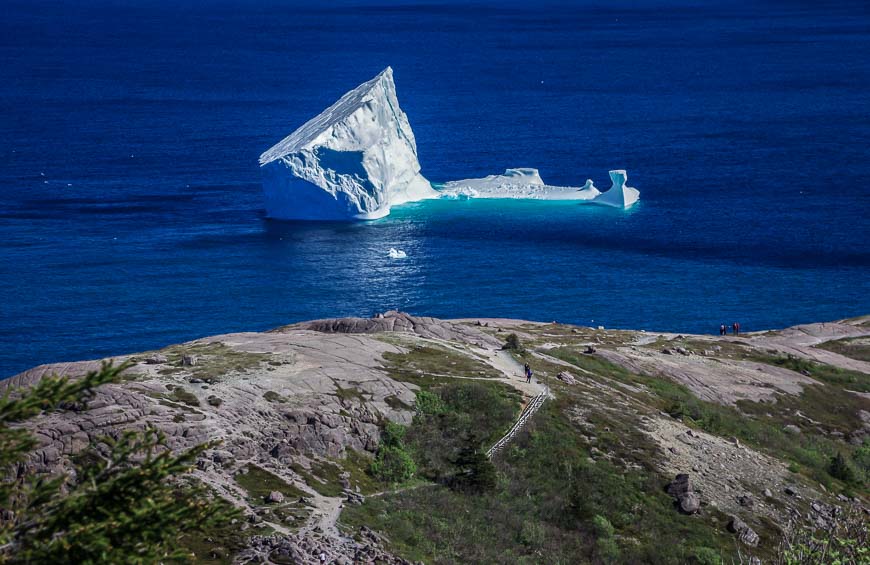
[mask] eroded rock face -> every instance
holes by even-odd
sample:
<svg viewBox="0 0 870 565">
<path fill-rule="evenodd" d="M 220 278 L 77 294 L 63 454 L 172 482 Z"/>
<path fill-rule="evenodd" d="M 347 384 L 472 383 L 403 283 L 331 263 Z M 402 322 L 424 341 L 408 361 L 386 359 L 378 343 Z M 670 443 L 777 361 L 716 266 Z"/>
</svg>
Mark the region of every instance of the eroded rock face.
<svg viewBox="0 0 870 565">
<path fill-rule="evenodd" d="M 412 414 L 395 406 L 413 406 L 416 386 L 391 380 L 379 368 L 385 351 L 400 352 L 399 348 L 371 338 L 338 335 L 327 338 L 315 332 L 300 331 L 292 333 L 248 333 L 223 335 L 175 346 L 160 353 L 118 358 L 114 361 L 132 360 L 135 364 L 128 372 L 129 382 L 100 387 L 85 410 L 42 415 L 31 424 L 41 446 L 35 453 L 32 468 L 39 473 L 69 468 L 69 457 L 104 435 L 117 435 L 121 429 L 143 429 L 150 424 L 165 432 L 170 448 L 183 449 L 210 440 L 221 440 L 224 459 L 244 460 L 271 457 L 286 462 L 303 454 L 340 458 L 346 449 L 375 450 L 379 436 L 379 423 L 385 418 L 408 423 Z M 0 388 L 32 385 L 48 374 L 76 377 L 99 368 L 99 361 L 39 366 L 0 383 Z M 166 358 L 166 362 L 151 364 L 156 355 Z M 191 356 L 198 357 L 195 366 L 185 362 Z"/>
<path fill-rule="evenodd" d="M 302 329 L 328 333 L 369 334 L 388 332 L 401 332 L 412 333 L 425 338 L 453 341 L 475 345 L 501 346 L 501 342 L 487 333 L 467 325 L 429 317 L 416 317 L 399 311 L 389 311 L 370 318 L 341 318 L 317 320 L 293 325 L 277 330 L 284 331 Z"/>
</svg>

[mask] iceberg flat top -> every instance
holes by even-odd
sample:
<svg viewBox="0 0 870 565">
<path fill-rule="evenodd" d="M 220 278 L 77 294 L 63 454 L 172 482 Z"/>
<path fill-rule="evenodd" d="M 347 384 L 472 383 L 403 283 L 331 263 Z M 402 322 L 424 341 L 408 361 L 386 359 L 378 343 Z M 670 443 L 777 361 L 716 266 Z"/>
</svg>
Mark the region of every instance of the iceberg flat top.
<svg viewBox="0 0 870 565">
<path fill-rule="evenodd" d="M 568 187 L 548 185 L 544 183 L 537 169 L 531 168 L 510 168 L 500 175 L 490 175 L 486 177 L 451 181 L 442 184 L 437 190 L 442 197 L 461 198 L 524 199 L 549 200 L 592 200 L 600 194 L 589 179 L 583 187 Z"/>
</svg>

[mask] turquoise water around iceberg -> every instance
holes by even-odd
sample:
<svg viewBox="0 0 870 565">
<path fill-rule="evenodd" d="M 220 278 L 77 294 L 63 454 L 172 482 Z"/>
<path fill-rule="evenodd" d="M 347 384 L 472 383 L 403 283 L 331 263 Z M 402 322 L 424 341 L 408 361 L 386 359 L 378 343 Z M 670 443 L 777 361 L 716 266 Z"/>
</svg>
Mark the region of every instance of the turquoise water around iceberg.
<svg viewBox="0 0 870 565">
<path fill-rule="evenodd" d="M 870 60 L 870 19 L 860 2 L 809 8 L 773 3 L 656 4 L 647 8 L 556 4 L 540 9 L 511 3 L 377 6 L 361 1 L 314 8 L 288 3 L 178 5 L 160 0 L 132 7 L 104 1 L 82 6 L 9 2 L 0 27 L 0 331 L 0 378 L 42 362 L 89 358 L 141 350 L 211 334 L 268 328 L 298 320 L 341 315 L 366 315 L 392 308 L 441 317 L 494 316 L 654 330 L 710 332 L 737 319 L 747 331 L 870 313 L 870 163 L 865 152 L 870 140 Z M 571 203 L 474 200 L 422 202 L 397 208 L 384 220 L 358 224 L 273 222 L 265 219 L 256 156 L 342 95 L 389 64 L 394 68 L 399 99 L 415 131 L 423 173 L 433 181 L 482 176 L 513 167 L 537 167 L 549 184 L 581 186 L 587 177 L 605 189 L 608 169 L 625 167 L 642 200 L 628 211 Z M 389 260 L 390 247 L 407 251 L 406 259 Z"/>
</svg>

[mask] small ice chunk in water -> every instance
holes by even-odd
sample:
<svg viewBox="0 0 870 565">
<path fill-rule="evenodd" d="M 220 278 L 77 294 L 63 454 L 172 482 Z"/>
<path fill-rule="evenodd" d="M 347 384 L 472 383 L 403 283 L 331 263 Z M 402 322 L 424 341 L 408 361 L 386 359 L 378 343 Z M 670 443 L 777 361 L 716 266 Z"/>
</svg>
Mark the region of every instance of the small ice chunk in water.
<svg viewBox="0 0 870 565">
<path fill-rule="evenodd" d="M 389 257 L 392 259 L 398 259 L 405 258 L 407 257 L 406 253 L 402 250 L 398 250 L 394 248 L 390 248 L 389 253 Z"/>
</svg>

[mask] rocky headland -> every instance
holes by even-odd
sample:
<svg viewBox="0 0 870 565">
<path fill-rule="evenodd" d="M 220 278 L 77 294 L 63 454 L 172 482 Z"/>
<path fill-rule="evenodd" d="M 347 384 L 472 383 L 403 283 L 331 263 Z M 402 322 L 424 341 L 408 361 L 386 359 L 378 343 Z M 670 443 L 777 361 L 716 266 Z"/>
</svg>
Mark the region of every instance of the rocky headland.
<svg viewBox="0 0 870 565">
<path fill-rule="evenodd" d="M 171 449 L 185 449 L 212 439 L 222 442 L 199 460 L 194 477 L 245 512 L 231 532 L 186 541 L 202 562 L 257 562 L 294 563 L 544 561 L 564 550 L 580 561 L 607 561 L 606 556 L 644 560 L 658 540 L 672 536 L 686 547 L 667 549 L 676 561 L 708 550 L 730 559 L 737 551 L 763 561 L 776 554 L 783 532 L 800 525 L 829 530 L 845 512 L 867 521 L 870 436 L 870 317 L 733 336 L 681 335 L 499 319 L 440 320 L 391 311 L 377 316 L 311 321 L 263 332 L 220 335 L 113 359 L 132 363 L 123 382 L 102 387 L 84 409 L 44 414 L 29 424 L 41 443 L 30 462 L 17 473 L 74 473 L 75 455 L 105 436 L 154 425 L 165 433 Z M 379 481 L 369 470 L 387 421 L 405 425 L 419 473 L 400 484 Z M 458 437 L 490 456 L 498 479 L 481 493 L 455 488 Z M 38 366 L 4 381 L 3 388 L 31 386 L 47 375 L 80 376 L 100 366 L 101 360 Z M 430 413 L 419 405 L 421 392 L 440 395 L 446 407 Z M 497 398 L 500 412 L 482 418 L 475 397 Z M 840 477 L 828 464 L 837 453 L 846 458 L 853 475 Z M 520 347 L 504 348 L 510 334 L 517 336 Z M 527 362 L 534 373 L 528 383 L 522 367 Z"/>
</svg>

